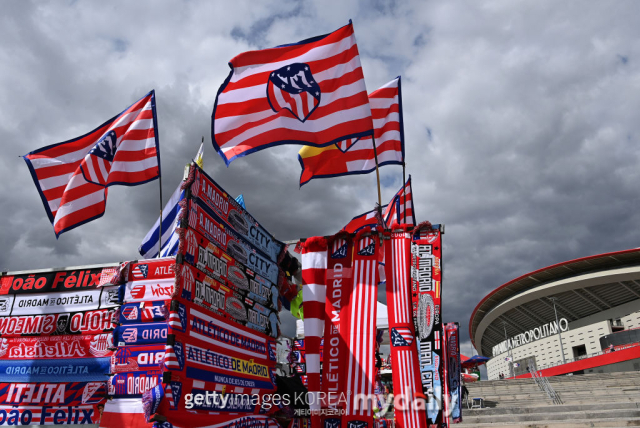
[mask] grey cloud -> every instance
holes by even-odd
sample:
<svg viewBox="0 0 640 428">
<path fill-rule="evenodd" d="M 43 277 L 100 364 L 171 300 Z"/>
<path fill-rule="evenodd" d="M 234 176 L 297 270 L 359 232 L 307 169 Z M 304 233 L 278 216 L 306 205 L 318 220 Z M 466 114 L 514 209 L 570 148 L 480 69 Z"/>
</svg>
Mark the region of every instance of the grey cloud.
<svg viewBox="0 0 640 428">
<path fill-rule="evenodd" d="M 356 215 L 371 209 L 377 200 L 374 174 L 313 181 L 300 189 L 296 146 L 278 147 L 236 160 L 227 168 L 210 145 L 210 117 L 217 89 L 229 72 L 227 61 L 243 51 L 293 42 L 334 30 L 353 19 L 369 92 L 402 74 L 408 173 L 412 174 L 417 219 L 447 224 L 444 239 L 444 320 L 459 321 L 466 341 L 469 316 L 482 297 L 501 284 L 530 271 L 565 260 L 638 246 L 639 121 L 639 32 L 636 20 L 640 5 L 634 1 L 597 2 L 586 8 L 578 2 L 483 2 L 467 3 L 407 2 L 259 2 L 77 2 L 73 3 L 8 1 L 0 18 L 0 140 L 4 149 L 0 162 L 0 197 L 4 226 L 0 231 L 0 268 L 22 269 L 137 259 L 137 247 L 159 213 L 157 181 L 133 188 L 111 188 L 105 217 L 56 238 L 23 161 L 18 156 L 43 146 L 79 136 L 107 120 L 154 87 L 156 92 L 161 145 L 164 199 L 168 199 L 180 179 L 183 166 L 194 154 L 205 135 L 205 168 L 231 195 L 244 194 L 249 211 L 281 240 L 334 233 Z M 381 167 L 383 204 L 388 201 L 401 185 L 401 167 Z"/>
</svg>

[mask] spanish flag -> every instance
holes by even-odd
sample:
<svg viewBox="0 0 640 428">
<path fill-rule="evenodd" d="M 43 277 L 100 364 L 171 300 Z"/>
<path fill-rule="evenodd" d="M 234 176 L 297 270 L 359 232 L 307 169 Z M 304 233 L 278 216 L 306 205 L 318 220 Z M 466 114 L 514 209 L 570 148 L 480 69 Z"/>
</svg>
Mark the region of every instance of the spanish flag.
<svg viewBox="0 0 640 428">
<path fill-rule="evenodd" d="M 366 174 L 375 170 L 375 159 L 373 147 L 373 141 L 370 136 L 364 138 L 347 140 L 324 147 L 316 147 L 306 146 L 301 149 L 298 156 L 302 169 L 300 180 L 300 187 L 314 178 L 325 178 L 353 174 Z M 404 143 L 401 92 L 401 79 L 398 77 L 369 95 L 369 101 L 371 106 L 374 125 L 374 133 L 377 157 L 379 166 L 394 164 L 402 165 L 404 161 Z"/>
</svg>

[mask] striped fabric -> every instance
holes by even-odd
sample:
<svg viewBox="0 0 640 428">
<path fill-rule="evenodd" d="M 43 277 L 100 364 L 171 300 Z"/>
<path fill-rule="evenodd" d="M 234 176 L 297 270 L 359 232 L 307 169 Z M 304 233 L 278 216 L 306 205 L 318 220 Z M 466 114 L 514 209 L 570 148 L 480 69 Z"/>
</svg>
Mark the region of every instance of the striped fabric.
<svg viewBox="0 0 640 428">
<path fill-rule="evenodd" d="M 176 255 L 179 247 L 179 236 L 176 230 L 179 220 L 179 216 L 181 208 L 179 202 L 185 198 L 186 190 L 182 190 L 180 185 L 179 185 L 165 206 L 162 212 L 162 247 L 160 251 L 160 255 L 158 255 L 160 218 L 158 218 L 143 240 L 138 250 L 141 255 L 146 259 L 158 257 L 166 257 Z"/>
<path fill-rule="evenodd" d="M 393 232 L 390 239 L 385 241 L 386 275 L 386 290 L 391 350 L 390 357 L 394 362 L 394 369 L 392 373 L 394 388 L 394 392 L 412 401 L 421 390 L 418 354 L 412 315 L 411 284 L 410 270 L 411 266 L 411 255 L 410 251 L 411 237 L 409 233 L 404 232 Z M 414 406 L 407 406 L 395 410 L 396 423 L 398 428 L 427 428 L 427 423 L 425 410 L 419 410 Z"/>
<path fill-rule="evenodd" d="M 242 53 L 230 61 L 231 72 L 218 91 L 212 116 L 212 140 L 215 148 L 228 165 L 235 158 L 276 145 L 295 144 L 321 146 L 373 134 L 373 122 L 352 23 L 345 26 L 332 33 L 293 44 L 267 49 Z"/>
<path fill-rule="evenodd" d="M 320 346 L 323 335 L 325 308 L 326 282 L 327 256 L 327 242 L 325 238 L 319 237 L 308 238 L 303 244 L 301 257 L 302 261 L 302 285 L 304 308 L 304 322 L 306 365 L 308 380 L 308 392 L 312 395 L 320 391 Z M 318 399 L 310 399 L 310 410 L 320 409 Z M 311 419 L 315 421 L 316 417 Z"/>
<path fill-rule="evenodd" d="M 342 231 L 345 231 L 349 233 L 355 233 L 368 226 L 373 227 L 377 225 L 378 223 L 376 219 L 376 210 L 372 210 L 355 217 L 344 227 L 343 227 Z M 389 209 L 388 205 L 382 206 L 383 218 L 387 219 Z"/>
<path fill-rule="evenodd" d="M 411 176 L 410 176 L 405 184 L 394 196 L 391 203 L 387 207 L 387 209 L 383 215 L 387 222 L 387 226 L 389 227 L 394 223 L 405 224 L 411 224 L 416 225 L 415 213 L 412 195 Z M 405 196 L 406 198 L 406 210 L 405 207 Z M 405 219 L 405 210 L 406 212 L 406 222 Z"/>
<path fill-rule="evenodd" d="M 371 137 L 363 137 L 356 142 L 352 139 L 343 141 L 330 146 L 320 148 L 307 146 L 301 149 L 298 156 L 302 169 L 300 180 L 300 187 L 314 178 L 325 178 L 353 174 L 366 174 L 375 170 L 375 156 Z M 379 166 L 394 164 L 402 165 L 404 161 L 404 142 L 400 82 L 400 76 L 369 95 L 369 99 L 373 118 L 376 152 Z"/>
<path fill-rule="evenodd" d="M 53 225 L 56 236 L 102 216 L 106 208 L 107 187 L 115 184 L 131 186 L 147 182 L 160 177 L 158 140 L 154 90 L 121 113 L 89 133 L 75 139 L 47 146 L 23 156 L 29 168 L 49 218 Z"/>
<path fill-rule="evenodd" d="M 377 303 L 378 265 L 378 257 L 380 253 L 377 236 L 357 236 L 354 241 L 353 277 L 351 294 L 347 310 L 349 318 L 349 339 L 348 348 L 350 352 L 346 360 L 347 376 L 346 390 L 352 392 L 347 397 L 346 421 L 358 426 L 362 421 L 372 427 L 373 421 L 372 404 L 366 400 L 361 402 L 362 397 L 372 397 L 375 379 L 375 350 Z"/>
</svg>

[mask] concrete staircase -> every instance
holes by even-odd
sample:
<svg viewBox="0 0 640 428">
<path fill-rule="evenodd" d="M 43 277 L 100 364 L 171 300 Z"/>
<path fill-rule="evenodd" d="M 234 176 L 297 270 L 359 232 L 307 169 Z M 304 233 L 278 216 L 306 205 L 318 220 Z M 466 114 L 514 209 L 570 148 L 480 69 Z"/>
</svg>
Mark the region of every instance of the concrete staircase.
<svg viewBox="0 0 640 428">
<path fill-rule="evenodd" d="M 463 409 L 463 425 L 478 427 L 493 426 L 568 428 L 579 427 L 613 427 L 640 426 L 640 372 L 622 372 L 615 373 L 549 377 L 549 382 L 561 398 L 563 405 L 555 405 L 537 385 L 533 379 L 525 379 L 490 381 L 479 382 L 467 385 L 470 398 L 483 397 L 485 409 Z"/>
</svg>

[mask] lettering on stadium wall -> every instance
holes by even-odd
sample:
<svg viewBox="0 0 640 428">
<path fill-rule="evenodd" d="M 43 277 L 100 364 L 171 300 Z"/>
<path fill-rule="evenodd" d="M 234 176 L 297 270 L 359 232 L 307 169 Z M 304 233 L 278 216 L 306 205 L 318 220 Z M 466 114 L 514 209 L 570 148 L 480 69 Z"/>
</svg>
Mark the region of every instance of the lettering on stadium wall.
<svg viewBox="0 0 640 428">
<path fill-rule="evenodd" d="M 558 333 L 558 329 L 562 332 L 569 331 L 569 321 L 565 318 L 560 318 L 558 323 L 554 321 L 535 328 L 510 338 L 494 346 L 492 350 L 492 354 L 494 357 L 500 354 L 508 351 L 508 349 L 513 349 L 547 337 Z"/>
</svg>

